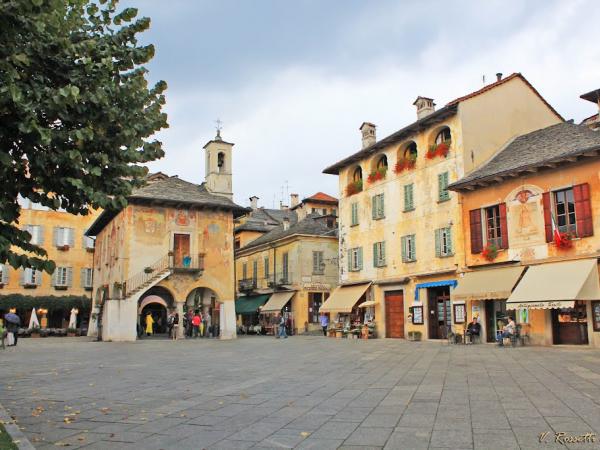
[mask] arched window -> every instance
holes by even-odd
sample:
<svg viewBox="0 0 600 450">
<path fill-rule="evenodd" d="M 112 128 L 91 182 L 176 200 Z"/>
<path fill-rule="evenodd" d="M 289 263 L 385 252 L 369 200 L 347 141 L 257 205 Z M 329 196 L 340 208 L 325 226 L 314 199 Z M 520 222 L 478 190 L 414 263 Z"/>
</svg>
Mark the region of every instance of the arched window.
<svg viewBox="0 0 600 450">
<path fill-rule="evenodd" d="M 412 159 L 416 160 L 418 152 L 417 151 L 417 144 L 413 141 L 412 141 L 405 147 L 403 157 L 406 159 Z"/>
<path fill-rule="evenodd" d="M 450 130 L 448 127 L 444 127 L 437 135 L 435 139 L 435 144 L 438 145 L 442 143 L 449 143 L 451 140 L 451 135 Z"/>
<path fill-rule="evenodd" d="M 362 169 L 359 167 L 358 167 L 353 171 L 352 180 L 355 182 L 362 181 Z"/>
<path fill-rule="evenodd" d="M 217 159 L 218 171 L 220 172 L 224 171 L 225 167 L 225 155 L 223 152 L 219 152 L 221 153 L 218 153 L 218 161 Z"/>
<path fill-rule="evenodd" d="M 382 155 L 378 160 L 376 165 L 376 169 L 378 170 L 383 169 L 387 169 L 388 165 L 387 159 L 386 155 Z"/>
</svg>

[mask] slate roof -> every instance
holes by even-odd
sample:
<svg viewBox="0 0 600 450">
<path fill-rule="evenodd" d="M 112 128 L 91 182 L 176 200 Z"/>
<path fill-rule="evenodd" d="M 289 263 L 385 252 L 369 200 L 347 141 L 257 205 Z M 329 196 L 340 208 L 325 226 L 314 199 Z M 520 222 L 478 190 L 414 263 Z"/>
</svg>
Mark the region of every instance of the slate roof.
<svg viewBox="0 0 600 450">
<path fill-rule="evenodd" d="M 372 145 L 326 168 L 323 173 L 335 175 L 339 174 L 340 169 L 360 160 L 390 145 L 401 141 L 418 132 L 422 131 L 456 113 L 459 103 L 482 94 L 516 78 L 521 79 L 540 99 L 550 109 L 562 120 L 564 119 L 541 95 L 521 73 L 514 73 L 494 83 L 489 84 L 478 90 L 453 100 L 440 109 L 386 137 Z"/>
<path fill-rule="evenodd" d="M 338 236 L 338 228 L 331 228 L 327 227 L 327 216 L 322 216 L 318 214 L 309 214 L 302 220 L 290 225 L 290 227 L 285 231 L 283 225 L 278 226 L 262 236 L 259 237 L 240 249 L 241 251 L 252 248 L 278 240 L 289 236 L 298 235 L 327 236 L 334 237 Z"/>
<path fill-rule="evenodd" d="M 183 180 L 175 176 L 165 178 L 149 175 L 151 182 L 144 186 L 134 190 L 128 198 L 128 203 L 139 204 L 148 203 L 171 206 L 187 207 L 198 206 L 230 210 L 236 217 L 244 213 L 248 210 L 225 197 L 213 194 L 208 191 L 204 183 L 200 185 Z M 120 210 L 104 210 L 86 232 L 86 235 L 95 236 L 118 214 Z"/>
<path fill-rule="evenodd" d="M 234 232 L 245 231 L 252 231 L 267 232 L 282 224 L 284 218 L 288 218 L 291 224 L 297 223 L 297 216 L 296 212 L 289 210 L 259 208 L 249 211 L 247 220 L 242 224 L 234 228 Z"/>
<path fill-rule="evenodd" d="M 510 174 L 523 173 L 530 169 L 548 166 L 555 162 L 560 162 L 569 157 L 576 157 L 588 152 L 600 151 L 600 133 L 591 130 L 587 127 L 567 122 L 563 122 L 518 137 L 511 141 L 485 164 L 457 182 L 450 185 L 448 189 L 459 190 L 484 182 L 488 183 L 493 182 L 495 178 Z"/>
</svg>

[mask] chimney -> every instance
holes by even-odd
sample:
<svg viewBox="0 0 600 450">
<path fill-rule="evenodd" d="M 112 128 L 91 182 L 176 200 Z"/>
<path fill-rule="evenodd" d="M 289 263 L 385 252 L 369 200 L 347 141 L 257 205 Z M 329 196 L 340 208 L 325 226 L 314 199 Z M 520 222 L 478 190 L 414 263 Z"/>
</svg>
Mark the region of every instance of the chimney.
<svg viewBox="0 0 600 450">
<path fill-rule="evenodd" d="M 290 221 L 288 217 L 284 217 L 283 220 L 283 228 L 284 230 L 288 230 L 290 226 Z"/>
<path fill-rule="evenodd" d="M 376 125 L 372 123 L 368 122 L 363 122 L 359 129 L 361 131 L 362 139 L 362 150 L 376 143 Z"/>
<path fill-rule="evenodd" d="M 295 193 L 291 193 L 293 194 L 290 194 L 290 204 L 291 208 L 292 208 L 296 207 L 299 203 L 299 195 Z"/>
<path fill-rule="evenodd" d="M 280 210 L 288 210 L 289 208 L 288 206 L 283 203 L 283 201 L 280 201 Z"/>
<path fill-rule="evenodd" d="M 258 207 L 257 203 L 259 199 L 259 197 L 255 196 L 253 196 L 249 198 L 251 207 L 252 210 L 256 210 Z"/>
<path fill-rule="evenodd" d="M 434 103 L 433 99 L 425 97 L 418 96 L 416 100 L 412 103 L 417 107 L 417 119 L 419 120 L 429 115 L 434 112 L 435 112 L 435 108 L 436 104 Z"/>
<path fill-rule="evenodd" d="M 501 81 L 502 79 L 502 73 L 496 73 L 497 81 Z"/>
</svg>

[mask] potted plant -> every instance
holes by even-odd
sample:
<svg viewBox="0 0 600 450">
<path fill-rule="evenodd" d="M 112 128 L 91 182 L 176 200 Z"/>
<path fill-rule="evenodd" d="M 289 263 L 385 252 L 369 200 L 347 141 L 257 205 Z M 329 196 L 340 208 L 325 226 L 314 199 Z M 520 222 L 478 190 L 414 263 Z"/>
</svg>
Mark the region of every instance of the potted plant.
<svg viewBox="0 0 600 450">
<path fill-rule="evenodd" d="M 438 144 L 431 144 L 426 154 L 426 158 L 431 160 L 437 157 L 445 157 L 448 155 L 450 147 L 450 141 L 445 141 Z"/>
<path fill-rule="evenodd" d="M 572 233 L 566 232 L 561 232 L 563 233 L 559 233 L 557 237 L 555 237 L 555 241 L 557 248 L 565 250 L 568 249 L 572 248 L 574 235 Z"/>
<path fill-rule="evenodd" d="M 369 183 L 373 183 L 377 181 L 381 180 L 385 178 L 387 172 L 387 168 L 385 165 L 374 170 L 368 175 L 368 179 L 367 179 Z"/>
<path fill-rule="evenodd" d="M 152 273 L 154 270 L 153 268 L 148 266 L 149 267 L 145 267 L 144 270 L 145 273 L 148 274 Z"/>
<path fill-rule="evenodd" d="M 495 260 L 498 254 L 498 250 L 497 246 L 493 243 L 488 243 L 485 247 L 482 252 L 482 256 L 487 260 L 491 262 L 491 261 Z"/>
<path fill-rule="evenodd" d="M 75 328 L 68 328 L 67 331 L 67 336 L 69 337 L 73 337 L 77 336 L 77 329 Z"/>
<path fill-rule="evenodd" d="M 408 334 L 408 340 L 411 341 L 420 341 L 421 339 L 422 333 L 419 331 L 409 331 Z"/>
<path fill-rule="evenodd" d="M 57 247 L 58 250 L 63 251 L 68 251 L 70 248 L 71 247 L 67 244 L 63 244 L 65 245 L 61 245 Z"/>
<path fill-rule="evenodd" d="M 398 160 L 395 166 L 395 173 L 399 174 L 405 170 L 411 170 L 416 166 L 417 154 L 411 153 Z"/>
<path fill-rule="evenodd" d="M 358 180 L 350 183 L 346 188 L 346 192 L 347 196 L 350 196 L 362 191 L 363 185 L 363 184 L 362 180 Z"/>
</svg>

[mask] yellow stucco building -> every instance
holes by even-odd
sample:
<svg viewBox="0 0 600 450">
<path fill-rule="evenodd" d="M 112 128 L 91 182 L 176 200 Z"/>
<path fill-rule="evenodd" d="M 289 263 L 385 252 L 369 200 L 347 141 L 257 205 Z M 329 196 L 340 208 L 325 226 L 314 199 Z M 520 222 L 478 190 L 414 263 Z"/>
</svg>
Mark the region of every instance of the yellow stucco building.
<svg viewBox="0 0 600 450">
<path fill-rule="evenodd" d="M 175 310 L 178 314 L 182 325 L 184 312 L 189 308 L 201 311 L 205 319 L 209 316 L 213 334 L 226 339 L 235 337 L 233 231 L 234 217 L 243 214 L 246 210 L 232 202 L 232 180 L 231 165 L 233 144 L 223 141 L 219 134 L 205 145 L 206 159 L 206 182 L 199 185 L 161 174 L 150 177 L 146 186 L 136 190 L 128 197 L 128 206 L 119 211 L 104 211 L 92 225 L 86 234 L 96 237 L 93 319 L 90 328 L 90 335 L 100 334 L 104 340 L 121 341 L 135 340 L 138 325 L 143 325 L 146 314 L 151 314 L 157 324 L 157 332 L 165 332 L 167 311 Z M 179 334 L 183 334 L 183 327 L 179 326 Z"/>
<path fill-rule="evenodd" d="M 56 271 L 52 274 L 29 269 L 14 269 L 7 264 L 0 264 L 0 297 L 7 306 L 16 308 L 24 324 L 28 324 L 31 308 L 23 308 L 16 299 L 18 295 L 45 300 L 36 306 L 48 309 L 48 315 L 41 323 L 54 328 L 65 328 L 69 318 L 70 307 L 55 307 L 50 302 L 60 303 L 61 298 L 70 297 L 79 297 L 82 310 L 78 322 L 87 322 L 89 311 L 82 308 L 87 304 L 86 297 L 91 299 L 94 241 L 83 234 L 99 213 L 95 211 L 86 216 L 78 216 L 59 210 L 55 211 L 26 199 L 19 198 L 21 212 L 19 220 L 19 227 L 28 231 L 32 236 L 31 242 L 45 249 L 48 254 L 48 258 L 56 262 Z"/>
<path fill-rule="evenodd" d="M 246 327 L 261 324 L 264 329 L 270 329 L 271 319 L 280 312 L 288 316 L 295 332 L 302 333 L 319 329 L 319 309 L 337 284 L 338 276 L 338 243 L 336 215 L 337 211 L 337 199 L 320 192 L 299 202 L 297 194 L 292 194 L 290 209 L 286 206 L 279 210 L 270 210 L 259 208 L 252 201 L 252 210 L 236 230 L 236 235 L 243 239 L 245 233 L 260 233 L 259 237 L 253 239 L 235 252 L 238 298 L 236 303 L 239 325 Z M 263 219 L 267 216 L 271 218 L 277 217 L 280 223 L 266 231 Z"/>
<path fill-rule="evenodd" d="M 444 338 L 451 323 L 450 290 L 457 284 L 457 269 L 463 266 L 465 255 L 462 233 L 463 227 L 459 196 L 448 190 L 448 186 L 484 163 L 505 144 L 518 135 L 561 122 L 562 118 L 520 73 L 502 79 L 499 73 L 497 82 L 452 101 L 436 111 L 433 99 L 418 97 L 414 104 L 417 109 L 417 121 L 378 141 L 373 124 L 364 123 L 361 127 L 363 145 L 361 150 L 329 167 L 323 172 L 339 176 L 340 202 L 340 286 L 325 306 L 333 314 L 346 314 L 363 317 L 365 308 L 356 308 L 361 304 L 370 308 L 375 317 L 377 334 L 382 337 L 405 337 L 416 332 L 425 339 Z"/>
</svg>

